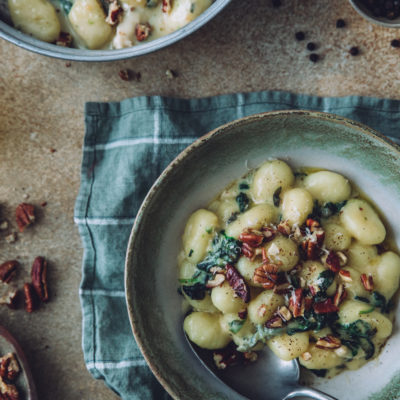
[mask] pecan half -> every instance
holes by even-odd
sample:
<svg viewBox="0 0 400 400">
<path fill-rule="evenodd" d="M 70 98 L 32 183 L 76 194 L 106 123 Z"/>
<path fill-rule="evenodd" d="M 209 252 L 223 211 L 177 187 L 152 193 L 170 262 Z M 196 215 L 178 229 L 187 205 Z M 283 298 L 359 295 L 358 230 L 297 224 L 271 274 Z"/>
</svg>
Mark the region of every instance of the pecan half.
<svg viewBox="0 0 400 400">
<path fill-rule="evenodd" d="M 113 26 L 117 24 L 121 21 L 122 17 L 123 9 L 119 4 L 117 0 L 113 0 L 110 5 L 108 10 L 108 14 L 106 20 L 105 20 L 109 25 Z"/>
<path fill-rule="evenodd" d="M 225 369 L 230 366 L 236 365 L 243 362 L 243 354 L 239 352 L 231 346 L 227 347 L 213 352 L 213 358 L 214 362 L 218 369 Z"/>
<path fill-rule="evenodd" d="M 243 320 L 247 318 L 248 311 L 246 310 L 248 309 L 245 309 L 238 312 L 238 314 L 239 318 Z"/>
<path fill-rule="evenodd" d="M 19 393 L 15 385 L 11 384 L 7 384 L 0 376 L 0 399 L 11 400 L 19 400 Z"/>
<path fill-rule="evenodd" d="M 303 289 L 299 288 L 294 290 L 289 300 L 289 308 L 292 313 L 294 318 L 296 318 L 304 314 L 305 305 L 303 297 Z"/>
<path fill-rule="evenodd" d="M 30 313 L 36 310 L 37 306 L 37 300 L 35 292 L 32 285 L 29 283 L 25 283 L 23 288 L 24 292 L 25 302 L 25 307 L 26 311 Z"/>
<path fill-rule="evenodd" d="M 250 247 L 255 248 L 259 247 L 263 242 L 265 236 L 261 234 L 257 234 L 250 231 L 243 231 L 239 236 L 239 240 L 249 245 Z"/>
<path fill-rule="evenodd" d="M 366 274 L 364 273 L 359 276 L 364 287 L 367 291 L 373 291 L 374 287 L 373 278 L 371 274 Z"/>
<path fill-rule="evenodd" d="M 4 282 L 5 283 L 9 283 L 14 277 L 16 273 L 16 270 L 19 265 L 18 261 L 14 260 L 9 260 L 0 265 L 0 281 Z"/>
<path fill-rule="evenodd" d="M 152 29 L 151 25 L 148 23 L 143 23 L 145 24 L 138 23 L 135 28 L 135 34 L 138 41 L 143 41 L 147 39 L 151 33 Z"/>
<path fill-rule="evenodd" d="M 318 314 L 322 314 L 326 313 L 337 312 L 339 311 L 339 308 L 333 304 L 331 298 L 329 298 L 322 302 L 314 303 L 313 306 L 314 311 Z"/>
<path fill-rule="evenodd" d="M 60 32 L 60 34 L 55 43 L 56 45 L 64 47 L 72 47 L 73 39 L 71 35 L 69 33 L 65 32 Z"/>
<path fill-rule="evenodd" d="M 243 255 L 248 258 L 252 260 L 255 258 L 255 249 L 250 246 L 246 243 L 242 243 L 242 245 L 241 250 Z"/>
<path fill-rule="evenodd" d="M 163 0 L 162 3 L 162 12 L 167 13 L 169 13 L 172 9 L 172 0 Z"/>
<path fill-rule="evenodd" d="M 32 285 L 41 301 L 47 302 L 49 298 L 48 294 L 47 277 L 47 261 L 42 257 L 36 257 L 33 263 L 31 273 Z"/>
<path fill-rule="evenodd" d="M 262 233 L 264 237 L 266 242 L 268 242 L 274 239 L 276 235 L 276 231 L 274 228 L 270 227 L 263 227 L 261 230 Z"/>
<path fill-rule="evenodd" d="M 280 328 L 283 326 L 283 322 L 279 315 L 277 315 L 268 320 L 265 324 L 266 327 L 272 329 L 276 328 Z"/>
<path fill-rule="evenodd" d="M 253 282 L 261 284 L 264 289 L 273 289 L 276 284 L 278 277 L 278 267 L 273 264 L 264 264 L 259 267 L 255 269 L 253 277 Z"/>
<path fill-rule="evenodd" d="M 17 377 L 20 372 L 20 367 L 18 362 L 14 354 L 13 353 L 9 353 L 0 358 L 0 377 L 4 379 L 6 379 L 10 381 L 14 381 Z"/>
<path fill-rule="evenodd" d="M 242 299 L 247 304 L 250 300 L 250 291 L 248 286 L 244 279 L 236 269 L 236 268 L 229 264 L 226 264 L 226 279 L 234 291 L 236 295 Z"/>
<path fill-rule="evenodd" d="M 308 238 L 310 239 L 306 239 L 301 242 L 302 250 L 303 248 L 307 260 L 314 260 L 318 258 L 320 253 L 320 247 L 317 240 L 313 238 Z"/>
<path fill-rule="evenodd" d="M 329 335 L 318 339 L 315 346 L 321 349 L 337 349 L 341 347 L 341 343 L 340 339 L 331 335 Z"/>
<path fill-rule="evenodd" d="M 289 294 L 290 294 L 293 288 L 293 286 L 288 282 L 286 282 L 275 286 L 273 289 L 274 293 L 282 295 Z"/>
<path fill-rule="evenodd" d="M 337 290 L 334 296 L 333 303 L 334 305 L 338 307 L 344 300 L 347 296 L 347 293 L 345 289 L 343 284 L 339 284 L 337 288 Z"/>
<path fill-rule="evenodd" d="M 27 226 L 31 225 L 35 220 L 35 209 L 33 205 L 31 204 L 26 203 L 22 203 L 17 206 L 15 214 L 16 216 L 16 221 L 19 228 L 20 232 L 23 232 Z"/>
</svg>

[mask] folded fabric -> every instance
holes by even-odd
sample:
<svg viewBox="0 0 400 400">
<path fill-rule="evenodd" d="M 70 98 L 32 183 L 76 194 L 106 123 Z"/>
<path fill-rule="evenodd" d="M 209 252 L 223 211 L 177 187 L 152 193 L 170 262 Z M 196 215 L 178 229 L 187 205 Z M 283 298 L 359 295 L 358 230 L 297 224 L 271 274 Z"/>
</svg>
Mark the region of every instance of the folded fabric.
<svg viewBox="0 0 400 400">
<path fill-rule="evenodd" d="M 75 205 L 75 221 L 78 225 L 84 248 L 82 280 L 80 290 L 83 319 L 83 349 L 86 366 L 95 378 L 104 379 L 107 385 L 124 399 L 165 399 L 169 398 L 148 368 L 134 340 L 129 321 L 125 302 L 124 283 L 124 265 L 125 253 L 131 228 L 140 205 L 151 185 L 173 158 L 196 139 L 222 124 L 244 116 L 272 110 L 293 109 L 317 110 L 341 115 L 364 123 L 395 140 L 400 139 L 400 101 L 360 97 L 325 98 L 280 92 L 258 92 L 245 94 L 236 94 L 191 100 L 157 97 L 141 97 L 125 100 L 119 103 L 87 103 L 85 112 L 86 132 L 84 141 L 80 191 Z"/>
</svg>

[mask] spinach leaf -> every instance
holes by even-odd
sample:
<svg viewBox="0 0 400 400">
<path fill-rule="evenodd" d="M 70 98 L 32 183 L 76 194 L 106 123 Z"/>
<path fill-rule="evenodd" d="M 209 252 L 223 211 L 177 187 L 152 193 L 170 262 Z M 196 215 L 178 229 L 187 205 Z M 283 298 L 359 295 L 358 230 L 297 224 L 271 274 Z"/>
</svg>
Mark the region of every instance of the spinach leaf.
<svg viewBox="0 0 400 400">
<path fill-rule="evenodd" d="M 304 177 L 308 176 L 306 173 L 302 172 L 294 172 L 294 176 L 297 178 L 298 177 Z"/>
<path fill-rule="evenodd" d="M 283 334 L 287 328 L 276 328 L 272 329 L 268 328 L 261 324 L 258 324 L 256 327 L 257 329 L 255 333 L 243 338 L 241 343 L 238 347 L 237 350 L 241 352 L 247 351 L 253 348 L 259 341 L 265 343 L 269 339 L 275 336 Z"/>
<path fill-rule="evenodd" d="M 320 288 L 321 290 L 325 292 L 332 283 L 333 282 L 335 277 L 335 273 L 331 270 L 327 269 L 319 274 L 316 283 Z"/>
<path fill-rule="evenodd" d="M 315 200 L 313 210 L 311 215 L 310 213 L 310 217 L 315 219 L 318 220 L 321 218 L 327 218 L 338 213 L 344 206 L 347 202 L 346 199 L 345 201 L 336 203 L 331 202 L 327 202 L 323 204 L 319 204 L 319 202 Z"/>
<path fill-rule="evenodd" d="M 182 291 L 189 297 L 194 300 L 200 300 L 204 299 L 207 290 L 206 285 L 208 281 L 213 275 L 209 273 L 204 271 L 197 270 L 190 279 L 180 279 L 179 281 L 182 285 Z"/>
<path fill-rule="evenodd" d="M 328 326 L 332 326 L 338 318 L 338 314 L 336 313 L 317 314 L 313 310 L 309 310 L 305 312 L 303 317 L 296 318 L 288 324 L 287 329 L 287 334 L 292 335 L 298 332 L 302 332 L 312 330 L 316 332 Z"/>
<path fill-rule="evenodd" d="M 242 190 L 248 190 L 250 187 L 247 183 L 243 182 L 239 184 L 239 189 Z"/>
<path fill-rule="evenodd" d="M 193 254 L 194 250 L 193 252 L 193 249 L 190 249 L 188 256 L 190 258 Z"/>
<path fill-rule="evenodd" d="M 280 196 L 282 189 L 282 187 L 278 187 L 275 191 L 273 195 L 273 203 L 275 207 L 279 207 L 280 203 Z"/>
<path fill-rule="evenodd" d="M 372 300 L 371 302 L 373 306 L 380 308 L 383 313 L 387 312 L 387 304 L 386 299 L 383 295 L 376 291 L 375 290 L 372 294 Z"/>
<path fill-rule="evenodd" d="M 236 220 L 237 220 L 239 213 L 240 212 L 233 212 L 227 221 L 227 224 L 229 224 L 235 221 Z"/>
<path fill-rule="evenodd" d="M 197 264 L 197 269 L 208 272 L 214 266 L 218 266 L 223 268 L 228 263 L 234 264 L 238 259 L 241 253 L 241 242 L 233 238 L 226 236 L 225 232 L 223 230 L 218 234 L 216 234 L 212 242 L 212 250 L 208 254 L 204 260 Z"/>
<path fill-rule="evenodd" d="M 370 324 L 360 319 L 348 324 L 340 324 L 338 323 L 334 326 L 332 328 L 335 334 L 338 335 L 342 343 L 348 347 L 352 352 L 353 357 L 358 354 L 359 348 L 361 348 L 365 351 L 365 358 L 367 360 L 373 356 L 375 348 L 371 340 L 376 333 L 376 329 L 372 328 Z"/>
<path fill-rule="evenodd" d="M 375 307 L 373 306 L 368 309 L 360 311 L 359 314 L 360 316 L 364 314 L 367 314 L 374 311 L 375 309 Z"/>
<path fill-rule="evenodd" d="M 370 300 L 367 298 L 360 296 L 354 296 L 354 299 L 365 303 L 370 303 Z"/>
<path fill-rule="evenodd" d="M 60 3 L 61 7 L 67 15 L 68 15 L 71 9 L 73 4 L 71 0 L 60 0 Z"/>
<path fill-rule="evenodd" d="M 236 197 L 236 201 L 239 207 L 239 211 L 242 213 L 248 209 L 249 205 L 249 199 L 247 195 L 245 193 L 241 192 Z"/>
<path fill-rule="evenodd" d="M 243 326 L 245 322 L 245 320 L 234 320 L 230 322 L 229 323 L 229 331 L 235 334 L 240 331 L 240 330 Z"/>
</svg>

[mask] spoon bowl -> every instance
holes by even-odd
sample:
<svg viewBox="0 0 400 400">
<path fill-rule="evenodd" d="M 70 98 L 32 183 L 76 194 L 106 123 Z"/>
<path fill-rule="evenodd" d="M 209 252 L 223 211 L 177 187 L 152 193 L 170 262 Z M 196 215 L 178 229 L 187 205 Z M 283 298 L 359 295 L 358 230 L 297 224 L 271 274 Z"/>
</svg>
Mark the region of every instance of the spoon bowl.
<svg viewBox="0 0 400 400">
<path fill-rule="evenodd" d="M 257 360 L 246 365 L 241 365 L 231 366 L 225 369 L 218 369 L 213 360 L 212 351 L 201 348 L 191 342 L 185 333 L 186 341 L 201 363 L 208 371 L 218 379 L 243 396 L 252 400 L 285 400 L 295 398 L 309 398 L 319 400 L 337 400 L 337 399 L 317 390 L 301 386 L 298 382 L 300 377 L 300 368 L 296 359 L 289 361 L 285 361 L 275 356 L 269 348 L 265 347 L 262 351 L 258 352 L 258 356 Z"/>
</svg>

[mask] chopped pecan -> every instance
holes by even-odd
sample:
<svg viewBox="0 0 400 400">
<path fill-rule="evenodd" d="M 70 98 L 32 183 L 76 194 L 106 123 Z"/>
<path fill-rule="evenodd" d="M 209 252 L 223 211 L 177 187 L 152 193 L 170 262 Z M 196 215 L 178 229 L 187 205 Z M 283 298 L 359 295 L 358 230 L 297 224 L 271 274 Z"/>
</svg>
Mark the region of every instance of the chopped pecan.
<svg viewBox="0 0 400 400">
<path fill-rule="evenodd" d="M 208 281 L 206 285 L 207 288 L 213 288 L 221 285 L 225 280 L 225 275 L 221 273 L 217 273 L 214 277 L 214 279 Z"/>
<path fill-rule="evenodd" d="M 343 284 L 342 283 L 338 285 L 337 290 L 334 296 L 333 303 L 334 305 L 338 307 L 344 300 L 347 296 L 347 293 L 345 289 Z"/>
<path fill-rule="evenodd" d="M 263 263 L 269 263 L 269 259 L 267 255 L 267 252 L 265 247 L 263 247 L 262 250 L 262 259 Z"/>
<path fill-rule="evenodd" d="M 319 292 L 320 288 L 316 285 L 309 285 L 308 288 L 312 296 L 314 296 Z"/>
<path fill-rule="evenodd" d="M 318 339 L 315 346 L 321 349 L 337 349 L 341 347 L 341 343 L 340 339 L 331 335 L 326 336 Z"/>
<path fill-rule="evenodd" d="M 24 290 L 25 303 L 25 307 L 26 311 L 30 313 L 36 310 L 37 306 L 37 300 L 35 292 L 31 284 L 29 283 L 25 283 L 23 288 Z"/>
<path fill-rule="evenodd" d="M 250 291 L 248 286 L 244 279 L 236 269 L 236 268 L 229 264 L 226 264 L 226 279 L 234 291 L 236 295 L 242 299 L 247 304 L 250 300 Z"/>
<path fill-rule="evenodd" d="M 331 270 L 335 273 L 339 272 L 341 265 L 339 256 L 333 251 L 330 251 L 327 257 L 326 258 L 325 263 L 329 266 L 330 270 Z"/>
<path fill-rule="evenodd" d="M 4 282 L 5 283 L 9 283 L 14 277 L 16 273 L 16 270 L 19 264 L 18 261 L 14 260 L 9 260 L 0 265 L 0 281 Z"/>
<path fill-rule="evenodd" d="M 0 399 L 9 400 L 19 400 L 19 393 L 15 385 L 11 384 L 7 384 L 0 376 Z"/>
<path fill-rule="evenodd" d="M 267 307 L 266 304 L 262 304 L 258 307 L 257 311 L 257 315 L 261 318 L 262 318 L 266 315 L 267 311 Z"/>
<path fill-rule="evenodd" d="M 143 23 L 145 24 L 139 23 L 138 23 L 135 28 L 135 34 L 138 41 L 142 41 L 146 40 L 151 33 L 152 29 L 151 25 L 148 23 Z"/>
<path fill-rule="evenodd" d="M 255 255 L 255 249 L 250 246 L 246 243 L 243 243 L 241 249 L 243 255 L 248 258 L 253 259 L 254 259 Z"/>
<path fill-rule="evenodd" d="M 342 268 L 339 272 L 339 275 L 342 280 L 346 282 L 352 282 L 352 280 L 351 276 L 350 271 L 344 270 Z"/>
<path fill-rule="evenodd" d="M 313 306 L 314 311 L 318 314 L 322 314 L 326 313 L 337 312 L 339 311 L 339 308 L 333 304 L 331 298 L 329 298 L 322 302 L 314 303 Z"/>
<path fill-rule="evenodd" d="M 15 214 L 16 216 L 16 221 L 19 228 L 20 232 L 23 232 L 26 227 L 32 224 L 35 220 L 35 209 L 33 205 L 31 204 L 26 203 L 22 203 L 17 206 Z"/>
<path fill-rule="evenodd" d="M 162 12 L 167 13 L 169 13 L 172 9 L 172 0 L 163 0 L 162 3 Z"/>
<path fill-rule="evenodd" d="M 371 274 L 366 274 L 364 273 L 359 276 L 364 287 L 367 291 L 373 291 L 374 287 L 373 278 Z"/>
<path fill-rule="evenodd" d="M 274 239 L 276 235 L 276 231 L 274 228 L 270 227 L 263 227 L 261 230 L 262 233 L 264 237 L 266 242 L 268 242 Z"/>
<path fill-rule="evenodd" d="M 268 320 L 265 324 L 266 327 L 272 329 L 276 328 L 280 328 L 283 326 L 283 322 L 279 315 L 277 315 Z"/>
<path fill-rule="evenodd" d="M 243 320 L 247 318 L 248 311 L 246 310 L 248 309 L 245 309 L 238 312 L 238 314 L 239 318 Z"/>
<path fill-rule="evenodd" d="M 18 308 L 19 298 L 19 294 L 20 294 L 19 290 L 15 289 L 8 290 L 5 294 L 0 297 L 0 304 L 3 304 L 8 306 L 9 308 L 14 309 Z"/>
<path fill-rule="evenodd" d="M 309 361 L 312 357 L 311 353 L 309 352 L 304 352 L 301 356 L 304 361 Z"/>
<path fill-rule="evenodd" d="M 264 289 L 272 289 L 275 285 L 277 281 L 278 277 L 278 268 L 276 265 L 272 264 L 264 264 L 259 267 L 255 269 L 253 277 L 253 282 L 261 284 Z"/>
<path fill-rule="evenodd" d="M 319 229 L 320 227 L 320 223 L 317 221 L 311 218 L 308 218 L 306 221 L 306 225 L 310 230 L 312 232 Z"/>
<path fill-rule="evenodd" d="M 321 251 L 320 246 L 318 243 L 318 239 L 312 237 L 307 239 L 306 239 L 301 242 L 302 249 L 303 249 L 306 256 L 306 259 L 310 260 L 314 260 L 318 258 L 320 254 Z"/>
<path fill-rule="evenodd" d="M 308 296 L 307 295 L 304 299 L 304 304 L 305 310 L 310 310 L 312 307 L 313 302 L 313 298 Z"/>
<path fill-rule="evenodd" d="M 279 232 L 285 236 L 289 236 L 291 233 L 291 228 L 287 220 L 283 221 L 282 221 L 278 224 L 277 229 Z"/>
<path fill-rule="evenodd" d="M 288 282 L 287 282 L 274 286 L 275 287 L 273 289 L 274 293 L 282 295 L 289 294 L 290 294 L 293 288 L 293 286 Z"/>
<path fill-rule="evenodd" d="M 258 247 L 263 243 L 264 237 L 262 234 L 258 234 L 250 231 L 243 231 L 239 236 L 239 240 L 253 248 L 257 248 Z"/>
<path fill-rule="evenodd" d="M 14 381 L 17 377 L 20 372 L 20 367 L 18 362 L 14 354 L 12 353 L 8 353 L 0 358 L 0 377 L 4 379 L 6 379 L 10 381 Z"/>
<path fill-rule="evenodd" d="M 303 289 L 299 288 L 294 290 L 289 300 L 289 308 L 292 313 L 294 318 L 296 318 L 304 314 L 305 304 L 303 297 Z"/>
<path fill-rule="evenodd" d="M 239 363 L 243 362 L 243 354 L 239 352 L 231 346 L 229 346 L 223 349 L 215 350 L 213 353 L 213 359 L 218 369 L 225 369 L 228 367 L 239 364 Z"/>
<path fill-rule="evenodd" d="M 55 43 L 56 45 L 64 47 L 72 47 L 73 39 L 73 38 L 69 33 L 65 32 L 60 32 L 60 34 Z"/>
<path fill-rule="evenodd" d="M 48 294 L 47 277 L 47 261 L 42 257 L 36 257 L 33 263 L 31 273 L 32 285 L 41 301 L 46 302 L 49 298 Z"/>
<path fill-rule="evenodd" d="M 346 255 L 342 252 L 341 251 L 337 251 L 336 253 L 340 260 L 340 266 L 343 267 L 347 264 L 348 259 Z"/>
<path fill-rule="evenodd" d="M 256 352 L 252 351 L 248 352 L 244 352 L 243 354 L 245 362 L 253 362 L 257 361 L 258 357 L 258 354 Z"/>
<path fill-rule="evenodd" d="M 282 306 L 278 308 L 277 313 L 280 318 L 285 322 L 287 322 L 291 320 L 292 319 L 292 315 L 289 309 L 285 306 Z"/>
<path fill-rule="evenodd" d="M 121 21 L 122 17 L 123 10 L 121 6 L 119 4 L 117 0 L 113 0 L 109 6 L 108 13 L 107 17 L 105 21 L 110 25 L 113 26 L 117 24 Z"/>
</svg>

